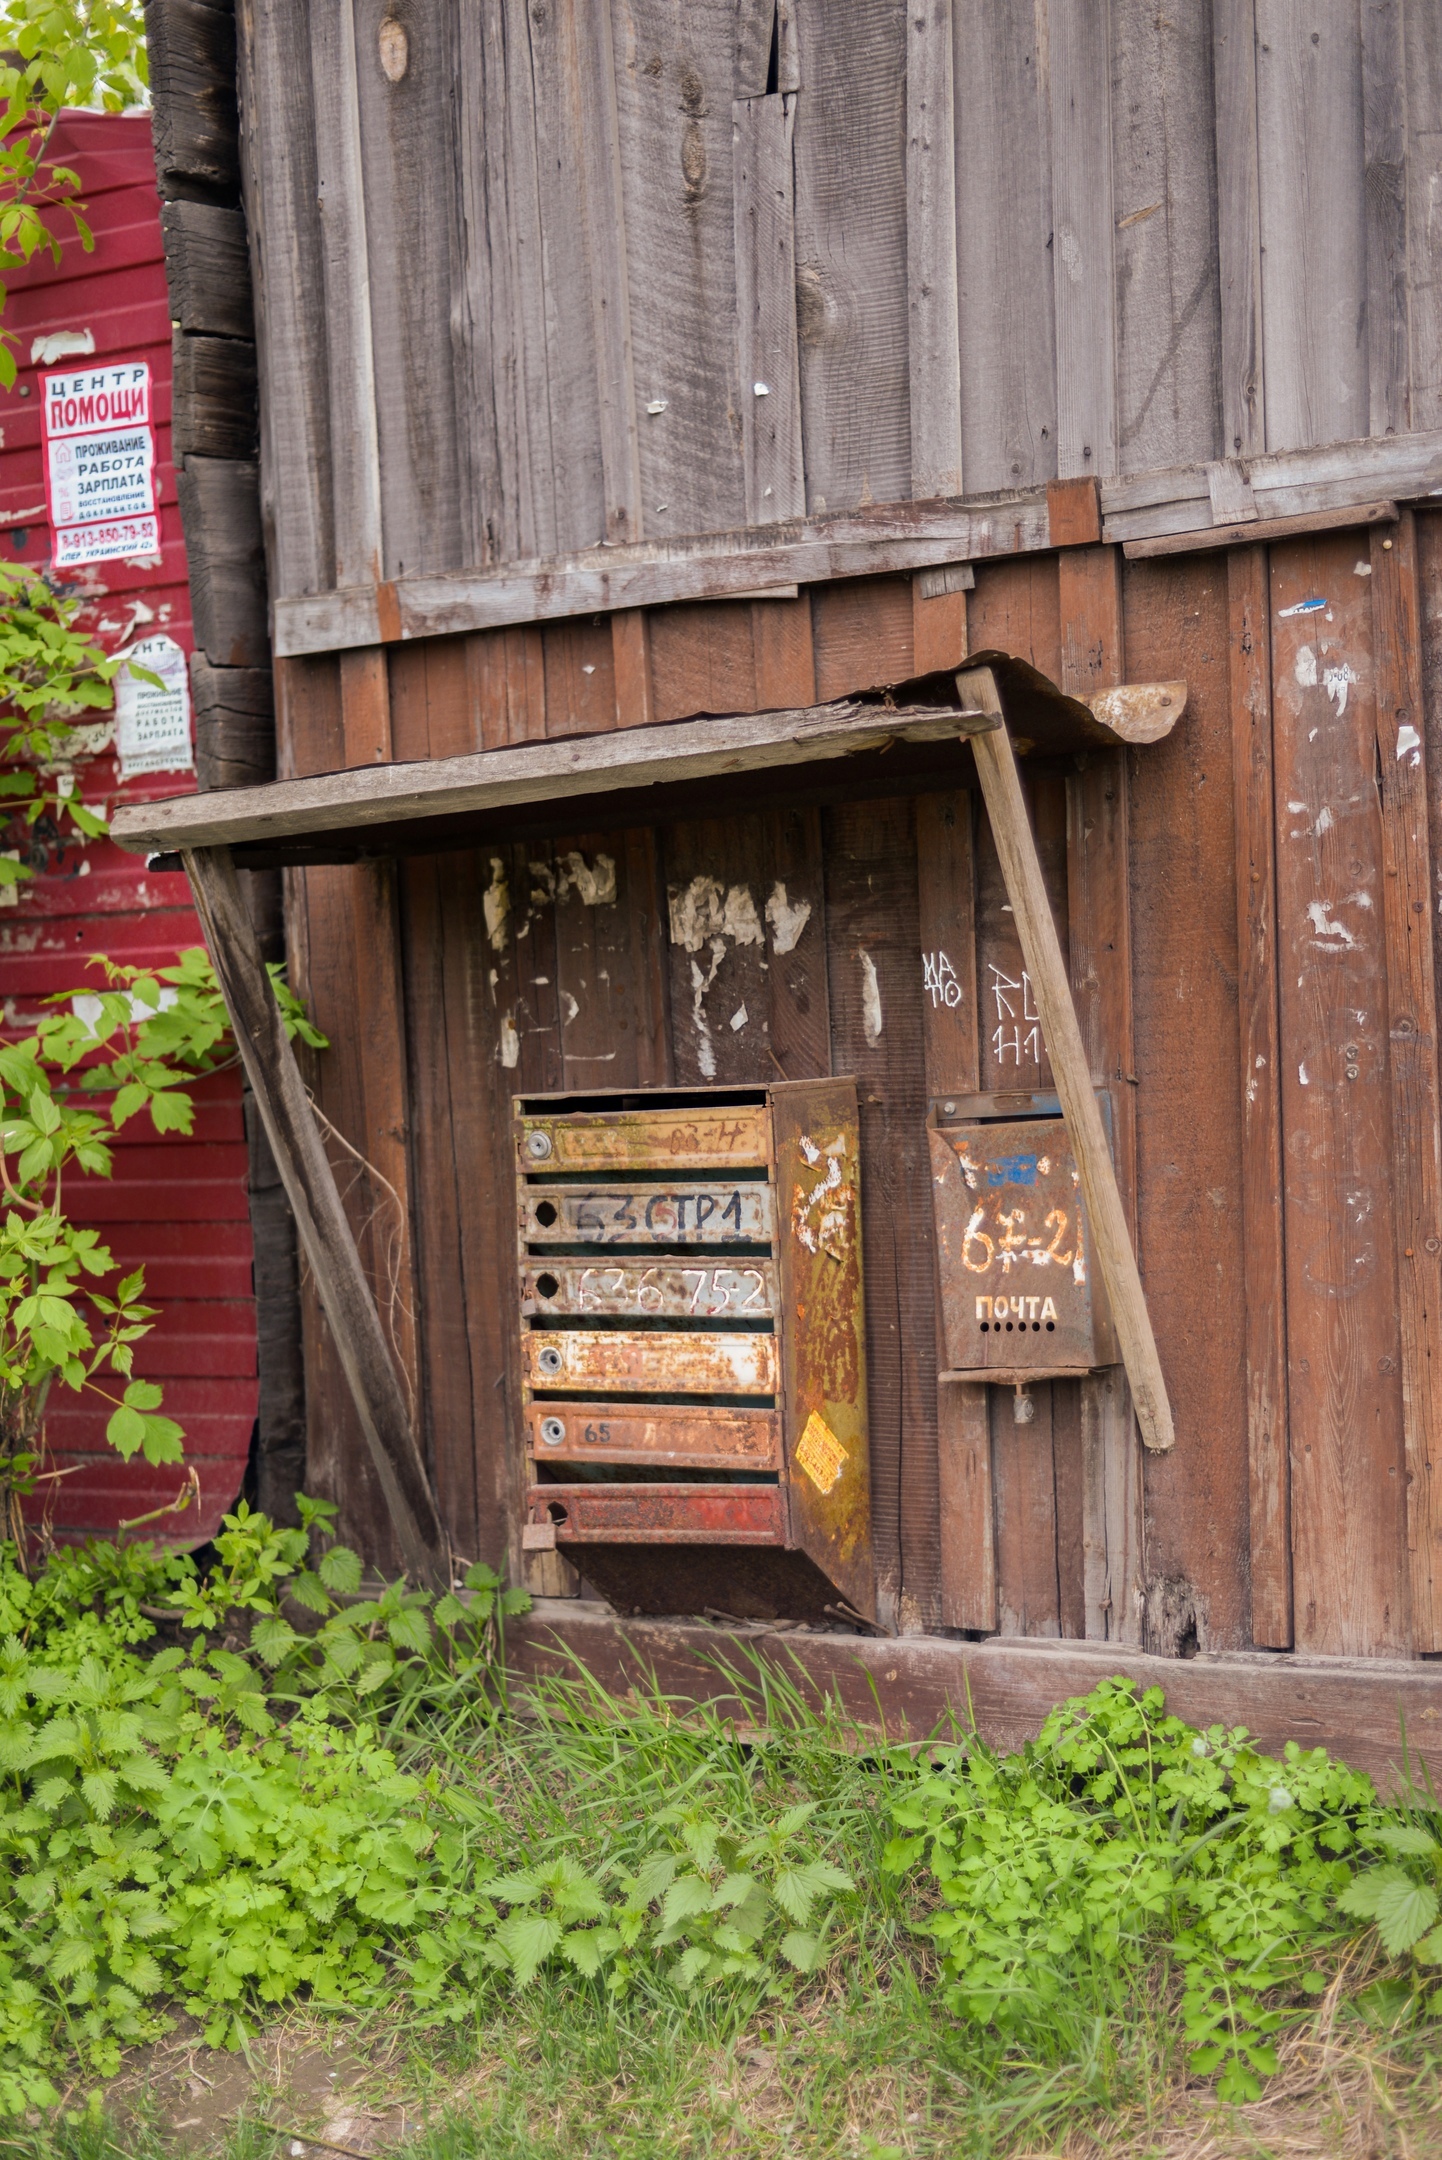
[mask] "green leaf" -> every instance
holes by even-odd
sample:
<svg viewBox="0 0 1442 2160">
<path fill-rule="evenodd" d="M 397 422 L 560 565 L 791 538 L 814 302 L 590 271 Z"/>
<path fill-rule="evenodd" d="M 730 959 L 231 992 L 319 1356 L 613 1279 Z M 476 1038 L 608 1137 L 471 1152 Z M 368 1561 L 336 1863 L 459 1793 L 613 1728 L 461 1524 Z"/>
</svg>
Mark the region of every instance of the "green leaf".
<svg viewBox="0 0 1442 2160">
<path fill-rule="evenodd" d="M 1389 1955 L 1396 1956 L 1409 1949 L 1424 1936 L 1438 1916 L 1439 1904 L 1436 1891 L 1430 1886 L 1404 1879 L 1385 1883 L 1379 1891 L 1376 1902 L 1375 1917 L 1381 1941 Z"/>
<path fill-rule="evenodd" d="M 362 1564 L 358 1555 L 351 1549 L 341 1545 L 333 1545 L 320 1557 L 316 1572 L 329 1590 L 344 1595 L 354 1595 L 359 1591 L 362 1579 Z"/>
<path fill-rule="evenodd" d="M 798 1971 L 809 1974 L 815 1970 L 820 1956 L 821 1944 L 820 1938 L 813 1934 L 791 1929 L 782 1937 L 779 1947 L 782 1954 Z"/>
<path fill-rule="evenodd" d="M 1382 1826 L 1374 1833 L 1378 1843 L 1393 1853 L 1433 1858 L 1442 1855 L 1442 1849 L 1429 1834 L 1411 1825 Z"/>
<path fill-rule="evenodd" d="M 122 1405 L 113 1412 L 107 1424 L 106 1435 L 108 1442 L 127 1461 L 143 1446 L 146 1436 L 147 1420 L 141 1413 L 127 1405 Z"/>
<path fill-rule="evenodd" d="M 515 1983 L 519 1988 L 528 1985 L 541 1965 L 560 1941 L 562 1933 L 559 1923 L 550 1917 L 527 1913 L 516 1913 L 501 1923 L 496 1932 L 498 1940 L 507 1953 Z"/>
</svg>

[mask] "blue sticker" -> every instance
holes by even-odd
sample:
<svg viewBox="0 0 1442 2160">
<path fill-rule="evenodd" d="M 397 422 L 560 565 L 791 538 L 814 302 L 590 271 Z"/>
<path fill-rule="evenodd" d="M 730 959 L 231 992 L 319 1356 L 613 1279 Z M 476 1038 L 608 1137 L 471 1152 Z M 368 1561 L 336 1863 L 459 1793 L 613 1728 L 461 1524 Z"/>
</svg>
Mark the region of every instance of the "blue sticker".
<svg viewBox="0 0 1442 2160">
<path fill-rule="evenodd" d="M 1283 619 L 1322 611 L 1329 605 L 1325 598 L 1310 598 L 1278 611 L 1279 619 Z"/>
<path fill-rule="evenodd" d="M 987 1183 L 992 1186 L 1016 1185 L 1034 1186 L 1037 1178 L 1038 1158 L 1036 1154 L 1020 1154 L 999 1159 L 987 1168 Z"/>
</svg>

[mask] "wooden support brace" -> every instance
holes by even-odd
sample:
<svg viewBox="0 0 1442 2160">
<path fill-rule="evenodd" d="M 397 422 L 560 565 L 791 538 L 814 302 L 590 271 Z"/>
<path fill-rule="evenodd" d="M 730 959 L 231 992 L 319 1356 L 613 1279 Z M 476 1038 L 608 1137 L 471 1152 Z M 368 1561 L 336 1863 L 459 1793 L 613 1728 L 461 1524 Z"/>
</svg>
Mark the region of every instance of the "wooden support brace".
<svg viewBox="0 0 1442 2160">
<path fill-rule="evenodd" d="M 407 1568 L 418 1580 L 438 1590 L 450 1586 L 446 1539 L 378 1313 L 258 947 L 228 848 L 185 851 L 183 860 L 237 1043 L 391 1514 Z"/>
<path fill-rule="evenodd" d="M 1059 1100 L 1072 1138 L 1097 1262 L 1105 1283 L 1143 1440 L 1152 1449 L 1165 1450 L 1174 1444 L 1174 1428 L 1157 1350 L 1086 1054 L 996 682 L 990 668 L 959 672 L 956 682 L 966 705 L 1001 717 L 1002 726 L 972 739 L 981 786 L 1048 1048 Z"/>
</svg>

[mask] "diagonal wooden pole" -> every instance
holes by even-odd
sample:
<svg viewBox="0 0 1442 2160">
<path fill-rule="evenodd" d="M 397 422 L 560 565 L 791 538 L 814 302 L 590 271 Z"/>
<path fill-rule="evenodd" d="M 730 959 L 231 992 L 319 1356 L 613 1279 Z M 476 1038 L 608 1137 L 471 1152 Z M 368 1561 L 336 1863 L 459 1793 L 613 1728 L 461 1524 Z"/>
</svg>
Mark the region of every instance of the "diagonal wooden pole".
<svg viewBox="0 0 1442 2160">
<path fill-rule="evenodd" d="M 446 1538 L 378 1313 L 260 953 L 229 848 L 186 850 L 182 856 L 236 1041 L 323 1305 L 409 1573 L 434 1589 L 448 1588 L 450 1572 Z"/>
<path fill-rule="evenodd" d="M 996 681 L 990 668 L 959 672 L 956 681 L 964 706 L 996 715 L 1003 723 L 992 731 L 971 737 L 978 773 L 1044 1035 L 1058 1095 L 1074 1148 L 1095 1254 L 1109 1300 L 1142 1438 L 1151 1450 L 1169 1450 L 1176 1438 L 1164 1379 L 1112 1161 Z"/>
</svg>

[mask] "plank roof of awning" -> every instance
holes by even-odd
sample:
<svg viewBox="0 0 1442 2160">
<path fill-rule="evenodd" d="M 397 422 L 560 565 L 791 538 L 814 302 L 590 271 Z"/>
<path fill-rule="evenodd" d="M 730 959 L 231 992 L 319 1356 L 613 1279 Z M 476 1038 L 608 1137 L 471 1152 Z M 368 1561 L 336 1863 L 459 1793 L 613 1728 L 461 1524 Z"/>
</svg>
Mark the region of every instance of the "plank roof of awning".
<svg viewBox="0 0 1442 2160">
<path fill-rule="evenodd" d="M 707 716 L 562 740 L 526 743 L 437 760 L 383 764 L 121 807 L 112 819 L 112 838 L 131 851 L 159 854 L 214 847 L 236 848 L 240 862 L 311 862 L 464 844 L 478 819 L 576 806 L 611 796 L 634 817 L 639 792 L 647 815 L 660 819 L 684 790 L 800 766 L 837 767 L 896 746 L 940 746 L 992 728 L 990 716 L 962 708 L 953 676 L 941 675 L 825 705 L 771 712 Z M 1026 664 L 1007 655 L 986 652 L 966 663 L 994 667 L 1012 735 L 1025 747 L 1055 752 L 1133 739 L 1125 713 L 1117 710 L 1113 727 Z M 1184 686 L 1148 686 L 1173 692 L 1184 696 Z"/>
</svg>

